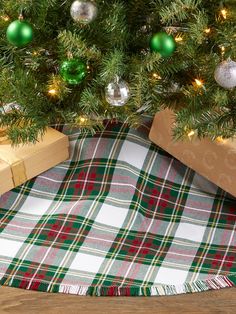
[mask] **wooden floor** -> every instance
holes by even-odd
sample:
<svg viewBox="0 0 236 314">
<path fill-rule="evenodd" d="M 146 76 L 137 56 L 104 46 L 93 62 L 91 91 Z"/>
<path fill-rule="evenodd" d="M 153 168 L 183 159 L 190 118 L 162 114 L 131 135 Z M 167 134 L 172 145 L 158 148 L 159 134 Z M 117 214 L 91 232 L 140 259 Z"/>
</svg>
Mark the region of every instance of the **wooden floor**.
<svg viewBox="0 0 236 314">
<path fill-rule="evenodd" d="M 234 288 L 211 292 L 184 295 L 169 297 L 149 297 L 145 298 L 141 297 L 120 298 L 116 297 L 112 298 L 106 297 L 86 297 L 72 296 L 60 294 L 50 294 L 23 290 L 6 287 L 0 287 L 0 314 L 12 313 L 21 314 L 72 314 L 76 313 L 89 314 L 105 313 L 114 314 L 144 313 L 149 314 L 195 313 L 199 314 L 204 313 L 236 313 L 236 289 Z"/>
</svg>

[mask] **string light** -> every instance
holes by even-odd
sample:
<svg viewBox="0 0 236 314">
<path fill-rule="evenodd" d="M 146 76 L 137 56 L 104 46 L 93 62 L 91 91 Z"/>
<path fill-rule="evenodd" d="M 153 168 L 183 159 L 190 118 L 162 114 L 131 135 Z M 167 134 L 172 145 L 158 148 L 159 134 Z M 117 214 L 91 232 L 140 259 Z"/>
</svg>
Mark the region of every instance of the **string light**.
<svg viewBox="0 0 236 314">
<path fill-rule="evenodd" d="M 208 34 L 212 31 L 210 30 L 212 29 L 208 28 L 206 30 L 205 28 L 205 33 Z"/>
<path fill-rule="evenodd" d="M 48 94 L 52 96 L 56 96 L 58 92 L 56 89 L 50 89 L 48 92 Z"/>
<path fill-rule="evenodd" d="M 83 116 L 79 116 L 76 120 L 77 124 L 81 126 L 88 126 L 90 122 L 90 121 L 87 117 Z"/>
<path fill-rule="evenodd" d="M 203 82 L 201 80 L 197 79 L 195 79 L 195 84 L 198 85 L 196 86 L 200 88 L 203 87 Z"/>
<path fill-rule="evenodd" d="M 226 9 L 225 8 L 221 10 L 221 14 L 224 19 L 227 19 L 227 15 L 228 13 Z"/>
<path fill-rule="evenodd" d="M 60 99 L 62 99 L 64 95 L 70 93 L 70 89 L 66 86 L 65 82 L 63 81 L 59 75 L 52 75 L 50 80 L 48 81 L 47 90 L 48 95 L 55 98 Z"/>
<path fill-rule="evenodd" d="M 188 136 L 190 139 L 195 135 L 195 131 L 191 130 L 188 134 Z"/>
<path fill-rule="evenodd" d="M 161 76 L 157 73 L 153 73 L 152 77 L 157 80 L 160 80 L 161 78 Z"/>
<path fill-rule="evenodd" d="M 0 16 L 2 17 L 0 18 L 6 22 L 10 20 L 10 17 L 6 15 L 2 15 L 4 16 Z"/>
<path fill-rule="evenodd" d="M 177 35 L 175 38 L 175 41 L 178 42 L 182 42 L 183 41 L 183 37 L 181 35 Z"/>
<path fill-rule="evenodd" d="M 90 73 L 92 72 L 92 68 L 88 63 L 87 68 L 87 72 Z"/>
<path fill-rule="evenodd" d="M 192 84 L 194 87 L 195 91 L 199 92 L 197 93 L 202 93 L 203 90 L 206 91 L 206 88 L 205 88 L 203 80 L 199 79 L 200 78 L 196 78 L 193 82 Z"/>
<path fill-rule="evenodd" d="M 87 120 L 83 117 L 80 117 L 80 121 L 81 123 L 85 123 L 86 121 Z"/>
<path fill-rule="evenodd" d="M 226 139 L 225 139 L 221 136 L 220 136 L 216 138 L 216 140 L 218 143 L 222 143 L 222 144 L 226 143 Z"/>
<path fill-rule="evenodd" d="M 221 46 L 220 48 L 222 56 L 224 56 L 226 50 L 224 46 Z"/>
<path fill-rule="evenodd" d="M 35 51 L 34 50 L 32 54 L 34 55 L 32 56 L 35 56 L 39 55 L 39 52 Z"/>
</svg>

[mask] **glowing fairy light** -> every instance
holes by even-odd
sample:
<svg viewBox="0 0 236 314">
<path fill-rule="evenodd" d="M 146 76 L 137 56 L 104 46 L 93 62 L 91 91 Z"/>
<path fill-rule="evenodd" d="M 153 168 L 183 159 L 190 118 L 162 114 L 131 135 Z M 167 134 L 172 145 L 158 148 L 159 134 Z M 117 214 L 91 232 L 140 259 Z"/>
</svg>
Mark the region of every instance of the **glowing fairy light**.
<svg viewBox="0 0 236 314">
<path fill-rule="evenodd" d="M 195 79 L 195 82 L 196 86 L 200 88 L 203 87 L 203 81 L 199 79 Z"/>
<path fill-rule="evenodd" d="M 228 13 L 226 9 L 225 8 L 221 10 L 221 14 L 224 19 L 228 19 L 227 18 Z"/>
</svg>

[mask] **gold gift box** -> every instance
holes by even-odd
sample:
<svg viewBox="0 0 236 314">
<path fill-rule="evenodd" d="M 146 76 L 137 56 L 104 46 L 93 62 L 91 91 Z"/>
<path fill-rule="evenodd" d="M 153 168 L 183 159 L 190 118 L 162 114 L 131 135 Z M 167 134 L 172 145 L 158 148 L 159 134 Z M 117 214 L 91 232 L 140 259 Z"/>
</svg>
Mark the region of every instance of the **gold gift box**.
<svg viewBox="0 0 236 314">
<path fill-rule="evenodd" d="M 69 141 L 67 136 L 49 127 L 42 138 L 40 138 L 36 144 L 21 145 L 14 147 L 2 137 L 0 140 L 0 195 L 22 184 L 49 169 L 69 158 Z"/>
<path fill-rule="evenodd" d="M 172 129 L 175 122 L 175 118 L 174 114 L 171 110 L 167 109 L 156 114 L 149 136 L 150 140 L 159 146 L 180 161 L 224 190 L 236 197 L 236 139 L 213 141 L 207 138 L 202 140 L 195 138 L 190 141 L 177 141 L 173 140 L 173 134 Z"/>
</svg>

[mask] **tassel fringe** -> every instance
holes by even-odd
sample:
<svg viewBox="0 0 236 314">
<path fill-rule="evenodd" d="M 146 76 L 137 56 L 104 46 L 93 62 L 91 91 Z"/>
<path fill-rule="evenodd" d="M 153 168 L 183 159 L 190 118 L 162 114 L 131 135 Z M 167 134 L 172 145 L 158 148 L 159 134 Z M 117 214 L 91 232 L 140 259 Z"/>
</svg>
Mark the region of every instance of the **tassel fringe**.
<svg viewBox="0 0 236 314">
<path fill-rule="evenodd" d="M 88 286 L 66 285 L 61 284 L 61 285 L 43 283 L 42 281 L 32 281 L 32 282 L 28 279 L 19 279 L 11 278 L 10 280 L 6 278 L 2 278 L 0 281 L 0 286 L 8 286 L 30 290 L 36 290 L 38 291 L 60 293 L 77 295 L 82 296 L 168 296 L 181 294 L 201 292 L 211 290 L 218 290 L 224 288 L 232 287 L 236 286 L 236 275 L 230 276 L 217 276 L 211 279 L 203 281 L 200 280 L 192 283 L 188 283 L 181 285 L 156 285 L 149 287 L 120 287 Z"/>
</svg>

